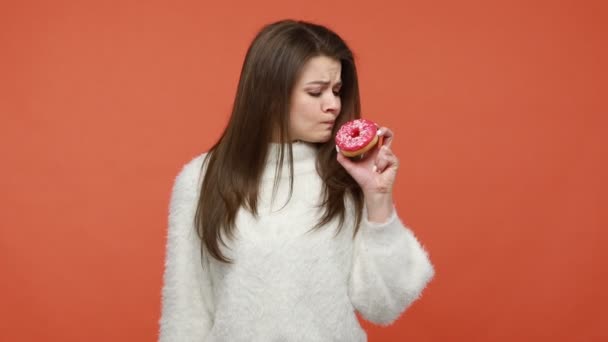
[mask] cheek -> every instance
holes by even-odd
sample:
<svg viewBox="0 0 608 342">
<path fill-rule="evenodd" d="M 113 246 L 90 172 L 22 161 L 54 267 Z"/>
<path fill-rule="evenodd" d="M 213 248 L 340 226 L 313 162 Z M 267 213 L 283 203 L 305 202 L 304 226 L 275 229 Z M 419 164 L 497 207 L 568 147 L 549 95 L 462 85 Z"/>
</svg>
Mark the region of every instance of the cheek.
<svg viewBox="0 0 608 342">
<path fill-rule="evenodd" d="M 298 96 L 296 97 L 295 97 L 292 103 L 291 109 L 292 117 L 296 117 L 300 116 L 305 115 L 309 112 L 312 105 L 310 98 L 308 98 L 304 96 Z"/>
<path fill-rule="evenodd" d="M 298 96 L 294 97 L 294 101 L 292 104 L 290 115 L 290 119 L 295 130 L 302 131 L 307 131 L 315 128 L 319 124 L 322 105 L 322 99 L 305 95 L 303 96 Z M 338 98 L 338 111 L 340 108 L 340 101 Z"/>
<path fill-rule="evenodd" d="M 296 120 L 303 121 L 307 121 L 314 120 L 319 111 L 319 107 L 318 103 L 314 101 L 309 100 L 307 101 L 301 101 L 297 106 L 295 112 Z"/>
<path fill-rule="evenodd" d="M 311 123 L 313 116 L 311 110 L 312 106 L 310 104 L 303 102 L 295 103 L 290 113 L 290 125 L 292 130 L 299 133 L 307 131 L 311 129 Z"/>
</svg>

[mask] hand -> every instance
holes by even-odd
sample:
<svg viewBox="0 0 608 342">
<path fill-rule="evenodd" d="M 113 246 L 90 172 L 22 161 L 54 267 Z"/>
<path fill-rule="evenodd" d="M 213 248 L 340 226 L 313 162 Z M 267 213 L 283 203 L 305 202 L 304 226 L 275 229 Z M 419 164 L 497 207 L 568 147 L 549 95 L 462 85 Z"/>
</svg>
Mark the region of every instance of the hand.
<svg viewBox="0 0 608 342">
<path fill-rule="evenodd" d="M 393 138 L 393 134 L 391 130 L 386 127 L 381 127 L 378 131 L 379 138 L 383 139 L 382 147 L 376 146 L 366 153 L 363 159 L 359 161 L 353 161 L 338 152 L 337 155 L 337 160 L 355 180 L 358 183 L 366 197 L 375 196 L 382 194 L 391 194 L 396 177 L 399 161 L 390 148 Z"/>
</svg>

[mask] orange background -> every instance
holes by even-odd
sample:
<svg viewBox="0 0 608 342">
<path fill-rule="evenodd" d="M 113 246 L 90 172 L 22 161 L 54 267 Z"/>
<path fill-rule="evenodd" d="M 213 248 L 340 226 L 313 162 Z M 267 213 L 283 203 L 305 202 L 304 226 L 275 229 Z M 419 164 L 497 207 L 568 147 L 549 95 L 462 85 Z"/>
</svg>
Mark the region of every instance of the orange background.
<svg viewBox="0 0 608 342">
<path fill-rule="evenodd" d="M 608 336 L 606 317 L 608 278 L 606 270 L 608 217 L 606 140 L 607 120 L 608 5 L 603 1 L 394 1 L 390 3 L 342 1 L 257 1 L 237 3 L 230 1 L 4 1 L 0 7 L 0 208 L 0 341 L 154 341 L 157 337 L 168 203 L 173 178 L 186 161 L 210 147 L 226 124 L 246 48 L 262 24 L 286 17 L 316 21 L 335 29 L 348 41 L 358 57 L 364 115 L 394 129 L 396 137 L 394 149 L 402 162 L 395 194 L 399 212 L 429 250 L 438 275 L 415 304 L 392 327 L 380 328 L 363 323 L 372 341 L 599 341 Z"/>
</svg>

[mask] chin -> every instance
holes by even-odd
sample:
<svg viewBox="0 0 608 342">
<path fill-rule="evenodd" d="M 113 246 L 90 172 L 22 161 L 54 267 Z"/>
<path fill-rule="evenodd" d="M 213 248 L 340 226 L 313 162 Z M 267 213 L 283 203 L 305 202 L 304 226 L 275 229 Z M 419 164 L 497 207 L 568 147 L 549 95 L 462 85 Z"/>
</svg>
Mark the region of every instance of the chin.
<svg viewBox="0 0 608 342">
<path fill-rule="evenodd" d="M 320 132 L 317 134 L 302 137 L 298 139 L 297 140 L 310 143 L 325 143 L 331 140 L 332 138 L 332 132 L 330 131 L 323 131 L 325 132 Z"/>
<path fill-rule="evenodd" d="M 332 137 L 331 133 L 327 134 L 324 134 L 317 137 L 313 140 L 317 143 L 325 143 L 331 140 L 332 138 Z"/>
</svg>

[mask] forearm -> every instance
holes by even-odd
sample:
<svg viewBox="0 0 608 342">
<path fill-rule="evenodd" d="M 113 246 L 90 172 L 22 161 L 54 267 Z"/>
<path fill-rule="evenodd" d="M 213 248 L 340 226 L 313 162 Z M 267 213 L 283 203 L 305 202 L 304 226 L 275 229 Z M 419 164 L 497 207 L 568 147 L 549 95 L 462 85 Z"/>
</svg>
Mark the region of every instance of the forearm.
<svg viewBox="0 0 608 342">
<path fill-rule="evenodd" d="M 378 324 L 388 324 L 392 322 L 419 297 L 421 293 L 434 274 L 434 270 L 426 252 L 409 228 L 405 227 L 394 211 L 392 217 L 383 223 L 374 223 L 364 220 L 355 240 L 353 255 L 353 267 L 350 280 L 349 294 L 354 307 L 362 314 L 365 319 Z"/>
</svg>

